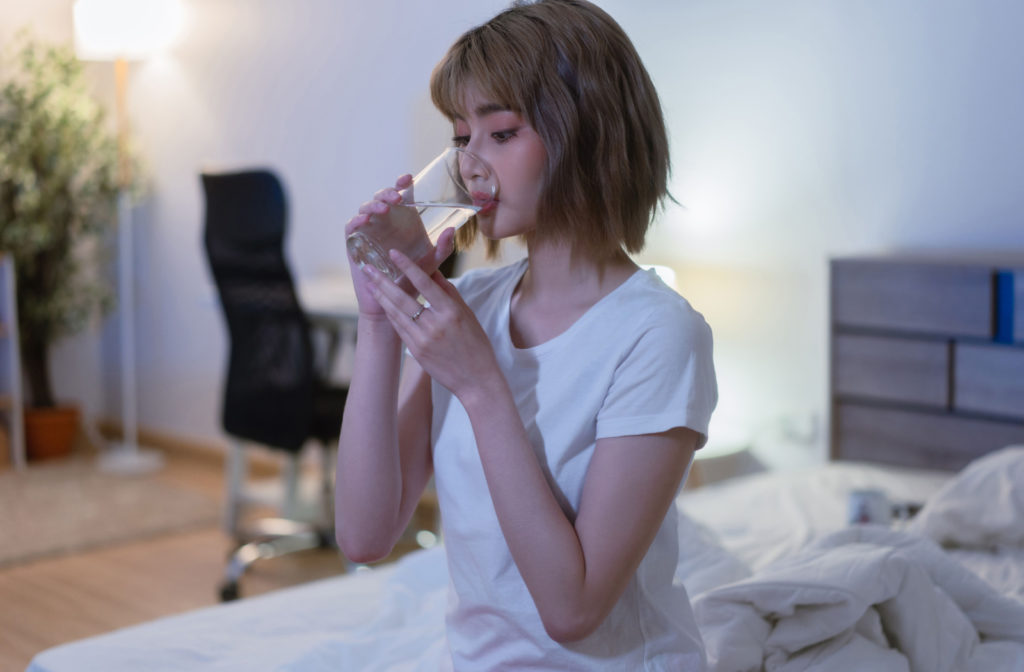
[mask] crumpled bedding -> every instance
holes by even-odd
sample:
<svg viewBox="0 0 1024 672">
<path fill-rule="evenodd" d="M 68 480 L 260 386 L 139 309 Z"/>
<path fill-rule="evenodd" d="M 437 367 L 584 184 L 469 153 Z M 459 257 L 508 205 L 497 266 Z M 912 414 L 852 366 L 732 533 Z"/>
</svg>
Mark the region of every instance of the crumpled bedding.
<svg viewBox="0 0 1024 672">
<path fill-rule="evenodd" d="M 1016 590 L 998 590 L 941 548 L 939 543 L 964 549 L 1000 551 L 1012 564 L 1024 542 L 1024 447 L 1014 446 L 978 459 L 931 496 L 914 522 L 903 532 L 876 526 L 856 526 L 830 534 L 742 579 L 705 590 L 694 598 L 695 613 L 705 641 L 711 671 L 776 670 L 783 672 L 810 670 L 861 670 L 931 672 L 1018 672 L 1024 669 L 1024 601 L 1018 600 L 1019 575 Z"/>
<path fill-rule="evenodd" d="M 840 531 L 812 544 L 805 551 L 775 563 L 752 577 L 707 591 L 694 600 L 695 614 L 706 645 L 711 671 L 776 670 L 780 672 L 867 670 L 882 672 L 1010 672 L 1024 669 L 1024 603 L 1004 596 L 941 551 L 932 541 L 906 533 L 871 526 Z"/>
<path fill-rule="evenodd" d="M 1010 446 L 972 462 L 928 499 L 926 505 L 908 527 L 910 531 L 929 538 L 947 547 L 987 549 L 1024 546 L 1024 446 Z"/>
<path fill-rule="evenodd" d="M 1024 601 L 1024 446 L 1011 446 L 974 461 L 927 499 L 927 506 L 912 520 L 907 530 L 932 539 L 943 546 L 949 555 L 987 581 L 1002 593 Z"/>
</svg>

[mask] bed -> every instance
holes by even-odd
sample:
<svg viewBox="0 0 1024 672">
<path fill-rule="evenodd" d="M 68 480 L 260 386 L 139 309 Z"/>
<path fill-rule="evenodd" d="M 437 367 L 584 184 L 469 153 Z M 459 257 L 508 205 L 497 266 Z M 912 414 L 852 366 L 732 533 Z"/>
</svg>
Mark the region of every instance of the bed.
<svg viewBox="0 0 1024 672">
<path fill-rule="evenodd" d="M 1024 261 L 954 263 L 899 259 L 855 259 L 833 261 L 830 339 L 831 462 L 799 470 L 753 474 L 679 493 L 680 557 L 674 578 L 688 589 L 712 671 L 779 670 L 958 672 L 1024 672 L 1024 374 L 1024 270 Z M 129 670 L 254 671 L 422 671 L 444 669 L 447 578 L 443 544 L 390 565 L 163 619 L 43 651 L 32 662 L 28 672 L 68 672 Z M 917 514 L 867 525 L 848 523 L 852 493 L 869 489 L 882 491 L 888 509 Z"/>
<path fill-rule="evenodd" d="M 706 645 L 710 670 L 953 670 L 1024 671 L 1024 445 L 992 452 L 954 473 L 845 461 L 792 471 L 753 474 L 679 494 L 681 555 L 675 578 L 688 588 Z M 443 545 L 411 554 L 394 564 L 163 619 L 46 650 L 33 659 L 28 672 L 139 670 L 333 670 L 437 670 L 445 654 L 444 625 L 447 579 Z M 925 504 L 915 517 L 885 525 L 848 525 L 849 493 L 866 488 L 881 489 L 895 506 L 909 501 Z"/>
</svg>

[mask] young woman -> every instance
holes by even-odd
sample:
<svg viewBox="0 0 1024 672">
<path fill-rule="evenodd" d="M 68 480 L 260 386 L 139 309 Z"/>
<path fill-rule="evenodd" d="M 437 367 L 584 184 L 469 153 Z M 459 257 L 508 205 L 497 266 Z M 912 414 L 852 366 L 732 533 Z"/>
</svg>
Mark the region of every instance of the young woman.
<svg viewBox="0 0 1024 672">
<path fill-rule="evenodd" d="M 710 328 L 686 301 L 632 261 L 666 192 L 669 151 L 657 94 L 628 37 L 604 11 L 582 0 L 543 0 L 516 5 L 460 38 L 432 74 L 433 103 L 453 121 L 455 142 L 484 158 L 499 175 L 498 204 L 479 213 L 473 226 L 492 243 L 517 235 L 526 241 L 528 257 L 504 268 L 470 271 L 453 284 L 395 252 L 392 257 L 427 302 L 426 307 L 373 269 L 354 272 L 360 307 L 357 352 L 340 442 L 337 476 L 337 538 L 344 553 L 358 562 L 384 557 L 402 533 L 430 476 L 436 478 L 451 585 L 447 623 L 449 651 L 456 670 L 698 670 L 705 666 L 702 647 L 685 590 L 671 582 L 679 554 L 674 501 L 696 449 L 703 445 L 716 396 Z M 396 189 L 384 189 L 347 224 L 349 233 L 400 200 Z M 451 249 L 453 234 L 446 231 L 438 245 L 435 264 Z"/>
</svg>

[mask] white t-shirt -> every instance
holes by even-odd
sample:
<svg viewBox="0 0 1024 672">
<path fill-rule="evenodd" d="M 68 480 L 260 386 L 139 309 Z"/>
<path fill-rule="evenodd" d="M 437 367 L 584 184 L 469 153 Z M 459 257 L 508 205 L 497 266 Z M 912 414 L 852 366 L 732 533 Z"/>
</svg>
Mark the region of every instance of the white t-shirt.
<svg viewBox="0 0 1024 672">
<path fill-rule="evenodd" d="M 526 259 L 506 267 L 473 271 L 456 281 L 462 297 L 474 311 L 491 340 L 531 442 L 557 498 L 569 518 L 574 519 L 597 438 L 655 433 L 682 426 L 700 432 L 703 446 L 717 393 L 713 364 L 711 331 L 700 314 L 651 272 L 639 271 L 592 307 L 562 334 L 536 347 L 521 350 L 512 344 L 508 326 L 511 294 L 526 269 Z M 605 621 L 586 639 L 563 646 L 547 636 L 534 603 L 514 563 L 498 523 L 467 414 L 459 401 L 439 384 L 433 383 L 432 448 L 450 578 L 447 632 L 455 670 L 704 670 L 704 651 L 684 587 L 671 583 L 679 552 L 675 506 L 671 508 L 635 576 Z"/>
</svg>

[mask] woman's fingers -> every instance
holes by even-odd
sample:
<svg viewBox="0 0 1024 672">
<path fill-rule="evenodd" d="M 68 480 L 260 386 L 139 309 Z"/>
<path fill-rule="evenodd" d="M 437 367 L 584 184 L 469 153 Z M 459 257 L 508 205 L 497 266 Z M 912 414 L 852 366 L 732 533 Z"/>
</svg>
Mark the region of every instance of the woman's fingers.
<svg viewBox="0 0 1024 672">
<path fill-rule="evenodd" d="M 397 322 L 402 322 L 399 318 L 403 315 L 409 318 L 419 310 L 421 304 L 373 266 L 368 264 L 363 267 L 363 270 L 371 280 L 374 296 L 392 319 L 392 323 L 398 326 Z"/>
<path fill-rule="evenodd" d="M 387 213 L 392 204 L 380 200 L 373 200 L 362 204 L 357 212 L 360 214 L 382 214 Z"/>
<path fill-rule="evenodd" d="M 435 283 L 450 297 L 454 298 L 458 297 L 461 298 L 461 296 L 453 283 L 446 279 L 440 271 L 435 271 L 435 273 L 431 276 Z"/>
<path fill-rule="evenodd" d="M 394 249 L 389 251 L 391 259 L 414 287 L 432 306 L 438 305 L 447 298 L 446 294 L 441 290 L 427 273 L 400 251 Z"/>
<path fill-rule="evenodd" d="M 382 189 L 375 193 L 373 198 L 377 201 L 381 201 L 393 204 L 398 203 L 402 201 L 402 197 L 399 192 L 400 186 L 399 188 L 396 183 L 396 187 L 390 187 Z"/>
<path fill-rule="evenodd" d="M 356 229 L 366 224 L 369 219 L 369 215 L 365 214 L 357 214 L 349 220 L 345 227 L 346 236 L 350 234 Z"/>
<path fill-rule="evenodd" d="M 442 232 L 437 241 L 434 251 L 434 267 L 439 267 L 454 250 L 454 242 L 455 230 L 452 226 Z"/>
<path fill-rule="evenodd" d="M 412 183 L 413 178 L 410 174 L 399 176 L 394 187 L 390 187 L 379 190 L 374 194 L 373 199 L 362 204 L 357 212 L 360 214 L 382 214 L 386 213 L 390 205 L 398 204 L 404 202 L 400 191 L 408 188 Z"/>
</svg>

